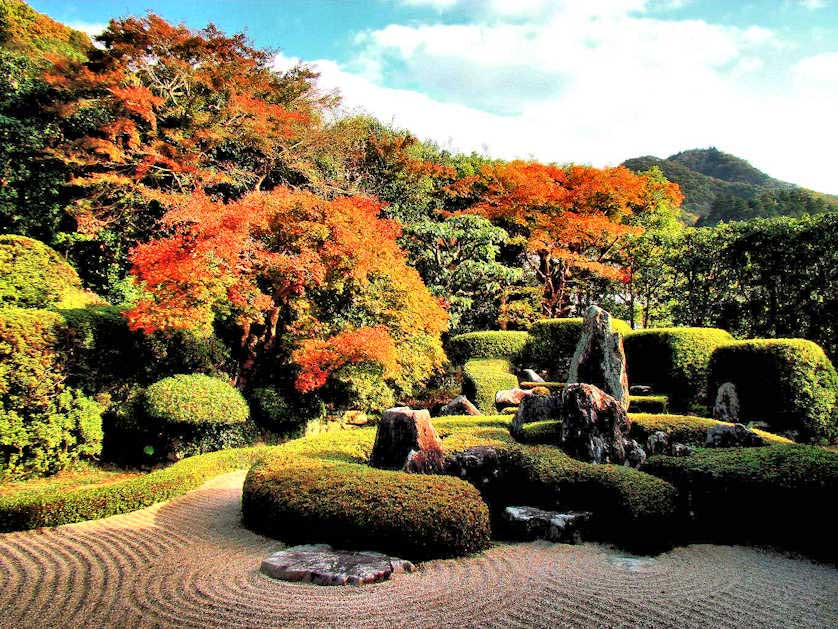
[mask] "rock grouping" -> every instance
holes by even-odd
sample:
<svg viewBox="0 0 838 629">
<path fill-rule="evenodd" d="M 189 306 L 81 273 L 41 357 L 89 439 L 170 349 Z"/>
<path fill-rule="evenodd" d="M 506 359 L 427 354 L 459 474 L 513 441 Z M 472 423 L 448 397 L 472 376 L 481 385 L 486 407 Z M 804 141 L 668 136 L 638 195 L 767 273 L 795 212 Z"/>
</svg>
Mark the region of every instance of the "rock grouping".
<svg viewBox="0 0 838 629">
<path fill-rule="evenodd" d="M 503 518 L 507 533 L 519 539 L 526 540 L 542 539 L 554 542 L 576 544 L 581 542 L 585 524 L 591 519 L 592 514 L 588 512 L 576 511 L 567 512 L 549 511 L 527 506 L 509 506 L 504 509 Z"/>
<path fill-rule="evenodd" d="M 754 432 L 741 424 L 727 425 L 723 424 L 708 428 L 706 438 L 705 446 L 718 448 L 733 447 L 758 447 L 766 445 L 764 439 Z"/>
</svg>

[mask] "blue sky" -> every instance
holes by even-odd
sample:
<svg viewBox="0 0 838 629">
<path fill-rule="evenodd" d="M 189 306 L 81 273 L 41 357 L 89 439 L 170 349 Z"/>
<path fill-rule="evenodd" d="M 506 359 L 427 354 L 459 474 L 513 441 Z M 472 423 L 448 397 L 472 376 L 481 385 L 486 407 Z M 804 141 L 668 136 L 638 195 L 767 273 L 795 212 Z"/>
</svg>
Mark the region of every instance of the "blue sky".
<svg viewBox="0 0 838 629">
<path fill-rule="evenodd" d="M 366 0 L 117 0 L 31 0 L 32 7 L 70 25 L 96 31 L 113 15 L 144 14 L 148 8 L 170 20 L 198 28 L 211 21 L 228 32 L 245 31 L 257 46 L 276 49 L 278 69 L 302 59 L 320 70 L 322 87 L 342 91 L 346 111 L 366 111 L 453 149 L 485 152 L 494 156 L 604 165 L 642 154 L 665 156 L 686 148 L 713 146 L 744 157 L 774 176 L 827 192 L 838 193 L 838 170 L 832 160 L 838 140 L 838 0 Z"/>
</svg>

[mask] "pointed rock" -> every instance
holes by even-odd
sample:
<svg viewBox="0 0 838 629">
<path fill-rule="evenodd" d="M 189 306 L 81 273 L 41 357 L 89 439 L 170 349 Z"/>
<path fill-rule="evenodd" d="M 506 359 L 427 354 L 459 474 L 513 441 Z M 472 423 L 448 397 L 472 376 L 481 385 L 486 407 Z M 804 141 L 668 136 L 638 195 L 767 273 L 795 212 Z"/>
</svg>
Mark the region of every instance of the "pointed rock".
<svg viewBox="0 0 838 629">
<path fill-rule="evenodd" d="M 409 461 L 419 453 L 423 453 L 419 460 L 436 461 L 442 457 L 441 442 L 430 420 L 430 413 L 426 410 L 413 410 L 407 407 L 396 407 L 384 411 L 378 426 L 370 460 L 370 466 L 385 469 L 405 469 Z"/>
</svg>

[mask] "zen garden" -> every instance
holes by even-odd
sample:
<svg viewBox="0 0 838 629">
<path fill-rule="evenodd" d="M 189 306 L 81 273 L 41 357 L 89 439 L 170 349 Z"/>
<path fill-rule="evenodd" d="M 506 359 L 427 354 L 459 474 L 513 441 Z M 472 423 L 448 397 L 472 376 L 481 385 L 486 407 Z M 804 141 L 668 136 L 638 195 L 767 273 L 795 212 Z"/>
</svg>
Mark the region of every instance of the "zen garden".
<svg viewBox="0 0 838 629">
<path fill-rule="evenodd" d="M 369 115 L 341 109 L 340 94 L 320 88 L 316 68 L 300 63 L 278 69 L 272 51 L 211 25 L 199 30 L 151 14 L 113 19 L 94 40 L 16 0 L 0 2 L 0 627 L 154 626 L 838 626 L 838 549 L 835 510 L 838 476 L 838 198 L 774 180 L 737 157 L 710 148 L 604 167 L 502 159 L 447 149 Z"/>
</svg>

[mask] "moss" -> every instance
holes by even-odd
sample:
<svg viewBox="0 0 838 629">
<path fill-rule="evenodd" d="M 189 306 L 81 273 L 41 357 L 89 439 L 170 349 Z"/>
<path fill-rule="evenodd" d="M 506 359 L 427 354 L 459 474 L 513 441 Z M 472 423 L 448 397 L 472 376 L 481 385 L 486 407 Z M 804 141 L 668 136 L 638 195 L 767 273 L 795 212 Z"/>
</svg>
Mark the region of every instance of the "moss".
<svg viewBox="0 0 838 629">
<path fill-rule="evenodd" d="M 516 362 L 520 353 L 529 339 L 527 332 L 519 331 L 486 331 L 482 332 L 472 332 L 452 337 L 448 344 L 448 355 L 451 361 L 456 364 L 463 364 L 472 359 L 490 359 L 494 358 L 507 360 L 511 362 Z"/>
<path fill-rule="evenodd" d="M 650 395 L 646 396 L 634 395 L 629 396 L 630 404 L 630 408 L 633 412 L 644 413 L 667 413 L 669 398 L 665 395 Z"/>
<path fill-rule="evenodd" d="M 495 410 L 495 396 L 498 390 L 510 389 L 518 386 L 518 378 L 510 372 L 511 368 L 509 361 L 502 359 L 480 359 L 467 361 L 463 370 L 463 383 L 462 392 L 470 400 L 485 414 L 492 414 Z"/>
<path fill-rule="evenodd" d="M 818 447 L 798 445 L 776 445 L 771 447 L 707 450 L 682 458 L 658 456 L 650 458 L 642 469 L 677 486 L 684 512 L 691 515 L 689 535 L 694 539 L 732 543 L 769 543 L 804 551 L 825 559 L 836 560 L 834 500 L 838 492 L 838 454 Z"/>
<path fill-rule="evenodd" d="M 709 369 L 708 404 L 720 384 L 728 381 L 735 384 L 740 404 L 740 418 L 746 421 L 764 421 L 777 431 L 797 430 L 803 440 L 835 441 L 838 437 L 838 376 L 835 369 L 821 348 L 811 341 L 800 339 L 763 339 L 737 342 L 719 348 L 713 353 Z"/>
<path fill-rule="evenodd" d="M 711 328 L 660 328 L 633 331 L 625 336 L 624 341 L 627 363 L 627 370 L 630 384 L 650 385 L 655 391 L 669 395 L 669 407 L 674 411 L 688 411 L 705 404 L 708 367 L 712 353 L 718 347 L 733 342 L 733 338 L 727 331 Z"/>
<path fill-rule="evenodd" d="M 631 427 L 630 436 L 643 444 L 652 433 L 659 431 L 668 433 L 672 441 L 689 445 L 703 447 L 705 443 L 708 428 L 719 425 L 731 425 L 731 424 L 701 417 L 679 415 L 659 414 L 630 413 Z M 754 430 L 769 444 L 792 444 L 792 440 L 761 430 Z"/>
<path fill-rule="evenodd" d="M 538 387 L 542 387 L 553 390 L 557 390 L 562 389 L 566 386 L 566 382 L 551 382 L 521 382 L 519 385 L 520 388 L 527 389 L 532 389 Z"/>
<path fill-rule="evenodd" d="M 180 374 L 160 380 L 148 387 L 144 395 L 143 406 L 147 417 L 162 424 L 236 424 L 243 423 L 249 418 L 249 407 L 240 392 L 228 383 L 217 378 L 199 374 Z"/>
</svg>

